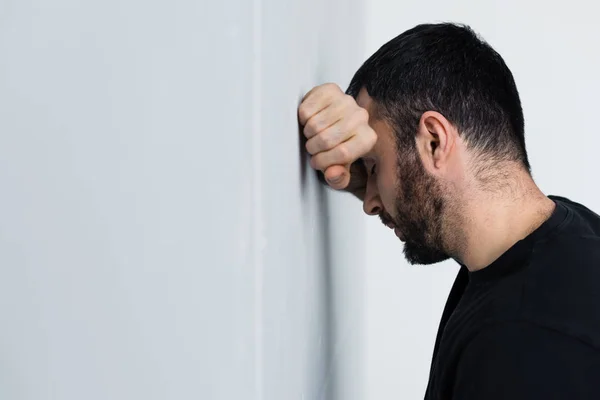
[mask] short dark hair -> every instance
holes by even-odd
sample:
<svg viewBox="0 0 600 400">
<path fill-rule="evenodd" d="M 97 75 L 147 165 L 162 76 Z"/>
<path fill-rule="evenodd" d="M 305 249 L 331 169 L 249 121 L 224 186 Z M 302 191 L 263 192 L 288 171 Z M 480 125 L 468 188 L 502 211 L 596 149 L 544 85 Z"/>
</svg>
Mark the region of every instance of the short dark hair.
<svg viewBox="0 0 600 400">
<path fill-rule="evenodd" d="M 524 137 L 524 120 L 520 99 L 513 76 L 501 56 L 469 27 L 465 25 L 449 23 L 421 24 L 403 33 L 386 43 L 365 62 L 355 74 L 346 92 L 356 98 L 360 90 L 364 87 L 375 103 L 378 115 L 389 120 L 396 132 L 398 146 L 414 146 L 414 138 L 422 113 L 431 110 L 439 112 L 455 125 L 466 142 L 487 160 L 496 161 L 518 161 L 530 172 Z"/>
</svg>

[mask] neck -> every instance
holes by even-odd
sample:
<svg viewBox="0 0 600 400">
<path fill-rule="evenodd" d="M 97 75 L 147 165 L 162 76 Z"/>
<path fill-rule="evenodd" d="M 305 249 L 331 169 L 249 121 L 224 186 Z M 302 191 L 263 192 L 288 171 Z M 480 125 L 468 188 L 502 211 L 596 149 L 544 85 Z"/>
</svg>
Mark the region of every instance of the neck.
<svg viewBox="0 0 600 400">
<path fill-rule="evenodd" d="M 461 202 L 458 215 L 456 227 L 461 227 L 452 235 L 459 243 L 448 243 L 459 261 L 471 271 L 476 271 L 484 268 L 489 265 L 520 240 L 532 233 L 548 219 L 554 210 L 555 205 L 553 201 L 545 196 L 525 171 L 519 170 L 512 174 L 509 182 L 503 185 L 501 193 L 470 188 L 467 201 Z"/>
</svg>

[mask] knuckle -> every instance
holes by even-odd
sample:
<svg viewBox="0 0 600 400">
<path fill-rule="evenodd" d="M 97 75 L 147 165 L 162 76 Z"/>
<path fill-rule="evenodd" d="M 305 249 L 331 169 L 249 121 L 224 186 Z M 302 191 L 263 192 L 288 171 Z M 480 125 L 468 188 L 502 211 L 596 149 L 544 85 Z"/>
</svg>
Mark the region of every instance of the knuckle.
<svg viewBox="0 0 600 400">
<path fill-rule="evenodd" d="M 331 82 L 327 82 L 322 85 L 322 88 L 328 91 L 339 91 L 341 90 L 337 84 Z"/>
<path fill-rule="evenodd" d="M 314 136 L 311 131 L 310 127 L 308 125 L 304 125 L 303 132 L 304 136 L 310 141 L 313 136 Z M 308 145 L 308 142 L 307 143 Z"/>
<path fill-rule="evenodd" d="M 363 129 L 361 128 L 368 125 L 368 114 L 366 110 L 362 108 L 359 108 L 352 111 L 352 114 L 348 118 L 346 122 L 346 129 L 355 133 Z"/>
<path fill-rule="evenodd" d="M 301 123 L 303 123 L 303 124 L 307 122 L 311 116 L 311 112 L 308 106 L 304 104 L 301 104 L 298 110 L 298 115 Z"/>
<path fill-rule="evenodd" d="M 365 108 L 359 107 L 358 108 L 356 111 L 356 116 L 359 122 L 368 122 L 369 118 L 369 114 L 367 110 Z"/>
<path fill-rule="evenodd" d="M 343 93 L 339 87 L 339 86 L 333 83 L 326 83 L 323 88 L 324 96 L 328 98 L 331 103 L 336 102 L 340 97 Z"/>
<path fill-rule="evenodd" d="M 343 127 L 342 129 L 346 136 L 352 136 L 356 134 L 357 128 L 360 124 L 358 123 L 356 119 L 351 116 L 351 117 L 344 120 L 343 123 Z"/>
<path fill-rule="evenodd" d="M 368 140 L 368 141 L 370 145 L 374 145 L 376 143 L 377 139 L 377 135 L 375 131 L 373 129 L 369 129 Z"/>
<path fill-rule="evenodd" d="M 338 156 L 341 162 L 344 163 L 350 163 L 352 160 L 352 155 L 347 145 L 339 145 L 337 148 L 338 152 Z"/>
<path fill-rule="evenodd" d="M 336 101 L 337 108 L 341 111 L 340 112 L 345 115 L 351 115 L 355 107 L 357 106 L 352 97 L 348 95 L 344 94 Z"/>
<path fill-rule="evenodd" d="M 320 135 L 320 139 L 321 145 L 323 149 L 328 150 L 332 148 L 336 145 L 335 140 L 331 135 Z"/>
<path fill-rule="evenodd" d="M 371 149 L 375 144 L 377 140 L 377 136 L 375 132 L 371 129 L 368 129 L 361 133 L 361 147 L 363 147 L 367 150 Z"/>
<path fill-rule="evenodd" d="M 356 101 L 355 101 L 354 97 L 348 94 L 344 94 L 343 99 L 344 102 L 348 105 L 352 105 L 352 106 L 356 105 Z"/>
<path fill-rule="evenodd" d="M 311 154 L 311 155 L 315 153 L 315 146 L 314 139 L 309 139 L 305 144 L 305 148 L 308 153 Z"/>
</svg>

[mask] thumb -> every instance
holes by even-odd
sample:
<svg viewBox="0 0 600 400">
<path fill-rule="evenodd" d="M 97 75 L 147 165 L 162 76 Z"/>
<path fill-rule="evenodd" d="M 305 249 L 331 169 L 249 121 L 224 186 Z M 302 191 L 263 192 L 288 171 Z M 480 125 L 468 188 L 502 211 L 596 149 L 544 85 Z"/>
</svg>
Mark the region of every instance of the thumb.
<svg viewBox="0 0 600 400">
<path fill-rule="evenodd" d="M 325 178 L 328 183 L 332 188 L 340 190 L 346 188 L 350 181 L 350 165 L 344 165 L 346 166 L 338 165 L 332 165 L 325 170 L 324 174 Z"/>
</svg>

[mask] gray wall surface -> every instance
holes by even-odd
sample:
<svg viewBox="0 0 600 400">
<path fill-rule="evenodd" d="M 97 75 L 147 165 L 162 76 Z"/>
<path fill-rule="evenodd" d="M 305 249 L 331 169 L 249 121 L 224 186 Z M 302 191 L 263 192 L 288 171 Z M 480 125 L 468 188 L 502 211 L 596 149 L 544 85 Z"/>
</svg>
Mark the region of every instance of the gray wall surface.
<svg viewBox="0 0 600 400">
<path fill-rule="evenodd" d="M 330 80 L 345 85 L 361 61 L 363 30 L 361 0 L 227 1 L 56 0 L 0 1 L 0 357 L 0 398 L 9 400 L 182 399 L 363 399 L 363 327 L 364 238 L 360 204 L 354 198 L 320 188 L 301 151 L 295 110 L 302 95 L 313 86 Z"/>
</svg>

